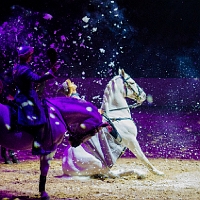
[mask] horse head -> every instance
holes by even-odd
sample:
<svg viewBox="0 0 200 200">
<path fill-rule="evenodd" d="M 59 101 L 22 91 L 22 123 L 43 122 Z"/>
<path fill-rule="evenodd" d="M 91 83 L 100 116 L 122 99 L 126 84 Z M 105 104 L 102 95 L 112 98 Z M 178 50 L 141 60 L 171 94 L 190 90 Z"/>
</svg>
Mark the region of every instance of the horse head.
<svg viewBox="0 0 200 200">
<path fill-rule="evenodd" d="M 104 92 L 102 107 L 101 108 L 107 113 L 111 110 L 115 110 L 120 108 L 121 107 L 128 108 L 127 102 L 126 101 L 125 97 L 132 99 L 136 102 L 135 106 L 141 105 L 146 99 L 146 95 L 142 88 L 140 88 L 136 82 L 122 69 L 119 69 L 119 75 L 116 76 L 111 79 L 107 85 Z"/>
<path fill-rule="evenodd" d="M 143 101 L 147 100 L 146 99 L 146 95 L 142 88 L 140 88 L 136 82 L 122 69 L 119 69 L 119 75 L 121 78 L 123 82 L 124 88 L 124 97 L 127 97 L 134 100 L 138 103 L 140 104 L 144 102 Z"/>
</svg>

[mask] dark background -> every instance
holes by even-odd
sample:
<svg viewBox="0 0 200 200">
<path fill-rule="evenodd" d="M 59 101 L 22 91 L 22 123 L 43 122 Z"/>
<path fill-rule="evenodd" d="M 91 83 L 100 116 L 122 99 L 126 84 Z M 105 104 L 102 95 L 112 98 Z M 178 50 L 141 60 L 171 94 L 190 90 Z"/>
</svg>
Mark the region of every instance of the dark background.
<svg viewBox="0 0 200 200">
<path fill-rule="evenodd" d="M 132 77 L 157 78 L 198 78 L 200 73 L 199 53 L 200 47 L 199 43 L 200 23 L 200 1 L 196 0 L 111 0 L 100 1 L 96 0 L 14 0 L 9 0 L 0 2 L 0 56 L 1 72 L 10 67 L 16 62 L 16 47 L 22 45 L 31 45 L 35 47 L 35 59 L 32 64 L 39 71 L 46 70 L 47 62 L 46 51 L 52 43 L 57 50 L 63 66 L 59 70 L 58 76 L 65 77 L 81 77 L 85 78 L 90 77 L 111 77 L 116 74 L 118 68 L 121 67 L 128 71 Z M 50 20 L 43 19 L 45 12 L 54 17 Z M 86 23 L 81 19 L 86 16 L 91 19 Z M 61 41 L 61 36 L 65 37 L 66 41 Z M 100 52 L 101 49 L 106 52 Z"/>
</svg>

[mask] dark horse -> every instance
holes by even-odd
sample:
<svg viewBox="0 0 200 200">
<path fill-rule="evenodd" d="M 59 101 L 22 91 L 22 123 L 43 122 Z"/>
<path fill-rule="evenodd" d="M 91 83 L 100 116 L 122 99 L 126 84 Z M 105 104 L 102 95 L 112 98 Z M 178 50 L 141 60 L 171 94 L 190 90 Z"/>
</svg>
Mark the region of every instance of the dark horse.
<svg viewBox="0 0 200 200">
<path fill-rule="evenodd" d="M 58 146 L 62 141 L 66 130 L 70 134 L 69 141 L 74 148 L 90 137 L 90 135 L 94 135 L 96 131 L 102 124 L 102 118 L 97 109 L 94 105 L 89 102 L 75 99 L 74 98 L 58 97 L 58 98 L 45 99 L 45 107 L 47 115 L 48 122 L 45 128 L 44 133 L 44 141 L 43 145 L 46 150 L 50 150 L 52 153 L 44 156 L 40 156 L 40 172 L 39 191 L 42 199 L 50 199 L 47 193 L 45 190 L 46 178 L 49 168 L 49 162 L 55 154 Z M 0 145 L 10 149 L 17 150 L 24 150 L 32 148 L 33 137 L 28 131 L 21 128 L 12 126 L 11 117 L 10 107 L 2 104 L 0 104 Z M 79 128 L 76 128 L 76 134 L 72 132 L 74 131 L 70 128 L 75 126 Z"/>
</svg>

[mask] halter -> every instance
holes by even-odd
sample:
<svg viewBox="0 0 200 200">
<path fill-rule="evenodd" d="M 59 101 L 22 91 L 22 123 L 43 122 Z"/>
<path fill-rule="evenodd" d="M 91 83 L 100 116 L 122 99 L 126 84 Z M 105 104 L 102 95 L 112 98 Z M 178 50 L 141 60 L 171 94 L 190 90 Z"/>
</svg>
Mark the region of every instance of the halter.
<svg viewBox="0 0 200 200">
<path fill-rule="evenodd" d="M 128 89 L 127 88 L 131 89 L 133 91 L 134 93 L 134 91 L 130 85 L 127 81 L 128 80 L 132 77 L 129 76 L 125 79 L 124 77 L 120 75 L 120 76 L 123 81 L 125 87 L 126 95 L 127 97 L 128 93 Z"/>
<path fill-rule="evenodd" d="M 129 76 L 125 79 L 124 77 L 120 75 L 120 76 L 122 79 L 125 87 L 126 95 L 127 97 L 128 93 L 128 89 L 132 90 L 136 97 L 136 101 L 138 99 L 141 94 L 141 91 L 138 85 L 136 83 L 136 86 L 138 90 L 139 94 L 136 93 L 131 86 L 127 81 L 128 80 L 132 77 Z"/>
</svg>

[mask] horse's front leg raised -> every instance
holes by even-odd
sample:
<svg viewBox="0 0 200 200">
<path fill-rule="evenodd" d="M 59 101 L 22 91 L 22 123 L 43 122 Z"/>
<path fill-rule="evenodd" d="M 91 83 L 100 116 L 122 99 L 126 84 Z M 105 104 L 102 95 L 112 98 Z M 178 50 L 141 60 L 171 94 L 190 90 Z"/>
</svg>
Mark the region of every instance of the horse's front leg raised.
<svg viewBox="0 0 200 200">
<path fill-rule="evenodd" d="M 149 170 L 150 171 L 155 174 L 158 175 L 164 175 L 164 173 L 158 170 L 152 165 L 143 152 L 136 138 L 136 137 L 129 139 L 131 140 L 124 141 L 125 145 L 131 150 L 138 159 L 142 161 Z"/>
<path fill-rule="evenodd" d="M 50 160 L 52 160 L 52 159 L 55 154 L 55 152 L 52 152 L 51 154 L 43 156 L 40 156 L 40 170 L 41 174 L 40 175 L 39 186 L 39 190 L 41 197 L 42 200 L 49 200 L 50 198 L 48 194 L 45 189 L 46 181 L 46 179 L 50 165 Z"/>
</svg>

